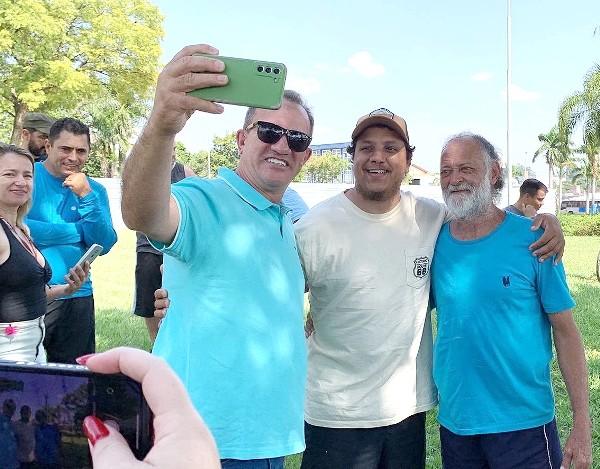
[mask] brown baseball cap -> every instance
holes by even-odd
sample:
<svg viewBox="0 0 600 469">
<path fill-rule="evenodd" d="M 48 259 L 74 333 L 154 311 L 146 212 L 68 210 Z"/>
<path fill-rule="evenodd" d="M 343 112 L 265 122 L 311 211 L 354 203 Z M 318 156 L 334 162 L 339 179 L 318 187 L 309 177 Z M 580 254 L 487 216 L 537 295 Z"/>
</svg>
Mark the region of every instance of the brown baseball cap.
<svg viewBox="0 0 600 469">
<path fill-rule="evenodd" d="M 384 125 L 397 132 L 405 139 L 407 144 L 409 143 L 409 139 L 406 121 L 401 117 L 397 115 L 385 108 L 379 108 L 364 116 L 358 119 L 356 126 L 352 134 L 352 138 L 353 142 L 365 129 L 374 125 Z"/>
<path fill-rule="evenodd" d="M 57 120 L 43 113 L 39 113 L 35 112 L 26 114 L 23 120 L 23 128 L 34 129 L 46 134 L 49 134 L 50 129 L 52 124 Z"/>
</svg>

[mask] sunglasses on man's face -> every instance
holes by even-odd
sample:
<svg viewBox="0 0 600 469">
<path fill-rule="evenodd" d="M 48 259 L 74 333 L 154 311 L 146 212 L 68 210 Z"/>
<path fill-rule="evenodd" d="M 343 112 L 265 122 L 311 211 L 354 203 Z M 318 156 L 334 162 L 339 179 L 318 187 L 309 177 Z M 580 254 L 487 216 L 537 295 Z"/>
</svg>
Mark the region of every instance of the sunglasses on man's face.
<svg viewBox="0 0 600 469">
<path fill-rule="evenodd" d="M 304 133 L 299 131 L 286 129 L 272 123 L 261 121 L 257 121 L 246 128 L 246 131 L 250 131 L 252 128 L 257 127 L 257 135 L 260 141 L 269 144 L 273 144 L 277 142 L 285 135 L 290 149 L 295 152 L 302 152 L 306 150 L 310 144 L 311 140 L 311 137 Z"/>
</svg>

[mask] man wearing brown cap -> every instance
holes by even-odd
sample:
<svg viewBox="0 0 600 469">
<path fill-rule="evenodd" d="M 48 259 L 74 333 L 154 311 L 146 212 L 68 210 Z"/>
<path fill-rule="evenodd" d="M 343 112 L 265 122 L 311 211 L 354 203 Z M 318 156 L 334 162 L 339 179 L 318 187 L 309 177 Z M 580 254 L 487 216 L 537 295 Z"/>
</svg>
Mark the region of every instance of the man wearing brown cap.
<svg viewBox="0 0 600 469">
<path fill-rule="evenodd" d="M 55 119 L 45 114 L 36 112 L 26 114 L 23 121 L 22 138 L 23 142 L 22 146 L 27 149 L 34 157 L 36 161 L 44 161 L 47 157 L 45 146 L 48 136 L 50 128 L 55 121 Z"/>
<path fill-rule="evenodd" d="M 405 120 L 386 109 L 378 109 L 358 120 L 348 151 L 353 157 L 356 186 L 312 208 L 296 225 L 297 245 L 310 294 L 311 318 L 307 324 L 308 344 L 308 371 L 305 419 L 306 450 L 303 456 L 302 469 L 338 469 L 425 468 L 425 413 L 437 404 L 437 394 L 432 378 L 432 333 L 429 307 L 430 267 L 438 233 L 448 214 L 445 205 L 400 190 L 400 185 L 409 170 L 414 149 L 410 144 Z"/>
</svg>

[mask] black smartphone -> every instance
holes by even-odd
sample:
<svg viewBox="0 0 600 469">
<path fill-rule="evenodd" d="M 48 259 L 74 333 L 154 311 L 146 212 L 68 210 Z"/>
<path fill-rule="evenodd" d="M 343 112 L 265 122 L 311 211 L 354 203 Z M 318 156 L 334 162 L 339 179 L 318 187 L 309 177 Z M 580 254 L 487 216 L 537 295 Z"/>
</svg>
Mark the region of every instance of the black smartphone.
<svg viewBox="0 0 600 469">
<path fill-rule="evenodd" d="M 82 423 L 85 416 L 94 415 L 104 421 L 113 421 L 127 441 L 137 459 L 142 459 L 150 449 L 152 441 L 152 416 L 139 383 L 121 374 L 97 374 L 80 365 L 48 363 L 44 365 L 21 362 L 10 362 L 0 361 L 0 403 L 2 407 L 0 414 L 0 467 L 20 467 L 14 465 L 15 461 L 39 463 L 41 467 L 70 468 L 92 468 L 87 438 L 83 432 Z"/>
</svg>

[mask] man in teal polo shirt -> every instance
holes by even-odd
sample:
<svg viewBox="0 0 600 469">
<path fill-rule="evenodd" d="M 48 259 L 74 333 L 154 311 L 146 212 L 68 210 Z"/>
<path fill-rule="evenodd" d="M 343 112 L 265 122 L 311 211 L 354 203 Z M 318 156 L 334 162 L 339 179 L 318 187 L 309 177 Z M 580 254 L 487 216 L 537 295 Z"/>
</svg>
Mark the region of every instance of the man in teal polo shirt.
<svg viewBox="0 0 600 469">
<path fill-rule="evenodd" d="M 171 303 L 169 314 L 161 326 L 153 352 L 165 358 L 182 379 L 195 405 L 215 437 L 224 468 L 282 468 L 284 456 L 304 450 L 303 412 L 306 371 L 306 350 L 303 332 L 303 307 L 304 279 L 296 251 L 293 229 L 288 209 L 280 203 L 284 191 L 309 157 L 314 118 L 300 95 L 286 90 L 281 108 L 277 110 L 249 108 L 243 127 L 236 135 L 240 158 L 236 171 L 221 168 L 216 179 L 188 178 L 170 187 L 171 154 L 175 137 L 195 110 L 221 114 L 223 106 L 185 95 L 188 90 L 226 84 L 222 61 L 191 55 L 195 52 L 217 54 L 216 50 L 208 45 L 186 47 L 167 65 L 159 77 L 152 114 L 123 170 L 122 216 L 128 227 L 145 233 L 165 254 L 163 283 L 170 293 Z"/>
</svg>

